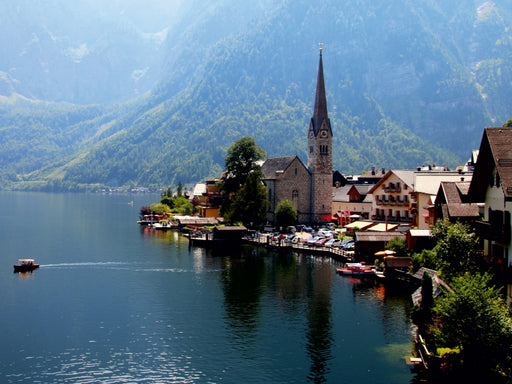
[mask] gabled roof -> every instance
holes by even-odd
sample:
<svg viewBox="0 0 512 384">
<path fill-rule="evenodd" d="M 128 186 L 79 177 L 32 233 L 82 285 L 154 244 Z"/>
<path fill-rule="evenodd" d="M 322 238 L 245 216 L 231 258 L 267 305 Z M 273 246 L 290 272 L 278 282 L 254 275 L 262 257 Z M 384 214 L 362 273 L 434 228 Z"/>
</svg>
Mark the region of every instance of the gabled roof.
<svg viewBox="0 0 512 384">
<path fill-rule="evenodd" d="M 344 186 L 337 188 L 333 188 L 333 201 L 342 202 L 349 202 L 350 196 L 350 191 L 354 188 L 359 194 L 364 199 L 368 193 L 368 192 L 372 185 L 364 184 L 348 184 Z"/>
<path fill-rule="evenodd" d="M 439 190 L 444 196 L 443 200 L 447 203 L 461 203 L 465 202 L 467 193 L 468 193 L 470 182 L 459 182 L 443 181 L 440 185 Z"/>
<path fill-rule="evenodd" d="M 446 216 L 446 214 L 451 218 L 479 218 L 479 208 L 477 204 L 472 204 L 466 203 L 469 186 L 470 182 L 445 182 L 441 182 L 436 200 L 436 205 L 443 205 L 443 211 Z"/>
<path fill-rule="evenodd" d="M 378 181 L 368 192 L 368 195 L 372 193 L 381 185 L 387 181 L 393 174 L 397 176 L 402 182 L 410 188 L 413 189 L 414 181 L 414 171 L 410 170 L 391 170 L 386 173 L 387 174 Z"/>
<path fill-rule="evenodd" d="M 278 172 L 282 172 L 286 171 L 296 158 L 303 167 L 307 169 L 302 162 L 297 156 L 288 156 L 286 157 L 271 158 L 266 160 L 261 167 L 264 175 L 264 179 L 276 179 L 276 175 Z"/>
<path fill-rule="evenodd" d="M 478 155 L 478 158 L 469 192 L 471 200 L 475 202 L 483 202 L 485 199 L 485 194 L 493 171 L 495 167 L 498 173 L 505 200 L 512 200 L 512 127 L 487 127 L 484 131 Z"/>
</svg>

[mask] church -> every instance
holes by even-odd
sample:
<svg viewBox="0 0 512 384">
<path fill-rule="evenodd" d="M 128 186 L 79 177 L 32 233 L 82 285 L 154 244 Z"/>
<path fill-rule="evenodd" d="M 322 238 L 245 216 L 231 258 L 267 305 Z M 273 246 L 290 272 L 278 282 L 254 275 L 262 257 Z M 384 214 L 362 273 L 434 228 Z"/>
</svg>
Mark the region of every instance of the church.
<svg viewBox="0 0 512 384">
<path fill-rule="evenodd" d="M 284 199 L 289 199 L 294 205 L 298 213 L 298 223 L 315 223 L 332 214 L 332 186 L 333 182 L 332 151 L 332 141 L 333 135 L 327 109 L 323 69 L 322 52 L 320 47 L 320 52 L 314 109 L 307 134 L 308 144 L 308 162 L 307 166 L 296 156 L 292 156 L 267 159 L 262 166 L 264 176 L 263 181 L 267 188 L 269 205 L 267 215 L 267 219 L 271 222 L 275 222 L 275 210 L 279 202 Z"/>
</svg>

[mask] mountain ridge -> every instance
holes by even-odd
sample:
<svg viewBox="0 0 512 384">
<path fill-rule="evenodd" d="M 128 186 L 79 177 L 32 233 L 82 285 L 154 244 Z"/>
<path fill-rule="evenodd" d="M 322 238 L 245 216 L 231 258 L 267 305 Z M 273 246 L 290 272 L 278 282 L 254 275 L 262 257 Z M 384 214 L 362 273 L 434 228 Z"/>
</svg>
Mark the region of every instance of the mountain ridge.
<svg viewBox="0 0 512 384">
<path fill-rule="evenodd" d="M 202 12 L 196 21 L 178 20 L 168 32 L 165 47 L 168 60 L 165 75 L 151 90 L 125 104 L 86 106 L 67 106 L 67 113 L 61 103 L 47 108 L 58 115 L 68 113 L 70 118 L 84 111 L 84 118 L 72 124 L 53 125 L 51 116 L 31 115 L 30 108 L 12 105 L 13 96 L 0 103 L 0 139 L 7 139 L 7 150 L 0 150 L 0 178 L 8 188 L 71 190 L 101 186 L 162 186 L 192 183 L 221 174 L 225 150 L 242 135 L 252 136 L 270 157 L 292 155 L 305 159 L 307 126 L 312 115 L 318 57 L 318 42 L 324 42 L 324 68 L 328 107 L 335 138 L 334 168 L 344 173 L 356 173 L 372 168 L 410 168 L 427 164 L 443 164 L 452 168 L 463 163 L 478 145 L 484 126 L 503 124 L 509 117 L 512 75 L 505 60 L 512 52 L 510 34 L 512 6 L 503 1 L 477 2 L 465 6 L 425 0 L 413 4 L 405 0 L 396 2 L 351 0 L 342 5 L 332 0 L 312 7 L 307 1 L 263 1 L 258 3 L 252 15 L 244 15 L 231 30 L 228 22 L 251 7 L 246 4 L 236 7 L 237 2 L 226 0 Z M 31 144 L 43 154 L 43 163 L 31 152 L 24 169 L 8 160 L 8 150 L 18 153 L 16 135 L 28 137 L 31 123 L 55 141 Z M 79 133 L 61 157 L 57 156 L 60 135 L 59 131 Z M 17 110 L 20 124 L 5 118 Z M 226 29 L 209 33 L 209 27 L 220 24 Z M 192 11 L 199 1 L 189 6 Z"/>
</svg>

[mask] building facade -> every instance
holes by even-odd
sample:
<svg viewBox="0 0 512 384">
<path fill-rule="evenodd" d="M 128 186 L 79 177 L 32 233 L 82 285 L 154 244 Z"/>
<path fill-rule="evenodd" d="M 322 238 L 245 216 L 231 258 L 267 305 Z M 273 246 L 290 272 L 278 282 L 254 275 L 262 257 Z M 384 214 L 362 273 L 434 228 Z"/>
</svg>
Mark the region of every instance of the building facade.
<svg viewBox="0 0 512 384">
<path fill-rule="evenodd" d="M 263 164 L 262 168 L 264 176 L 263 180 L 267 188 L 269 204 L 267 217 L 269 221 L 275 222 L 275 210 L 280 201 L 286 198 L 293 202 L 298 212 L 298 221 L 303 223 L 321 222 L 323 217 L 331 216 L 332 208 L 332 190 L 333 180 L 332 157 L 332 140 L 333 136 L 330 121 L 328 115 L 324 81 L 322 49 L 320 53 L 314 109 L 307 134 L 308 146 L 308 159 L 307 168 L 297 156 L 267 159 Z"/>
</svg>

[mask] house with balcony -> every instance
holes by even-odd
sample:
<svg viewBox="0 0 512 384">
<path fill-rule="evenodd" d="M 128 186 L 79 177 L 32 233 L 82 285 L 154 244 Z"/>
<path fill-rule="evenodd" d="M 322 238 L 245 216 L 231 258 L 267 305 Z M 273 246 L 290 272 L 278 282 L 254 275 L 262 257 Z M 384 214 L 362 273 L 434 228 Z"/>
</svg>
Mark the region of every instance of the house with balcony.
<svg viewBox="0 0 512 384">
<path fill-rule="evenodd" d="M 512 127 L 492 127 L 485 128 L 481 142 L 478 158 L 469 190 L 469 199 L 474 203 L 485 203 L 482 212 L 483 219 L 474 223 L 477 234 L 483 241 L 483 252 L 489 262 L 493 264 L 498 275 L 506 278 L 508 284 L 507 295 L 508 301 L 512 302 L 512 281 L 510 273 L 512 267 L 511 224 L 512 198 Z"/>
<path fill-rule="evenodd" d="M 414 171 L 410 170 L 390 170 L 367 193 L 373 196 L 372 210 L 371 219 L 377 221 L 385 221 L 395 223 L 403 223 L 410 224 L 414 222 L 414 217 L 411 211 L 411 198 L 414 188 Z"/>
<path fill-rule="evenodd" d="M 207 218 L 214 218 L 219 217 L 219 209 L 223 198 L 223 194 L 220 187 L 222 180 L 217 178 L 215 179 L 207 180 L 203 183 L 199 183 L 195 185 L 191 198 L 197 205 L 199 209 L 199 216 Z"/>
</svg>

